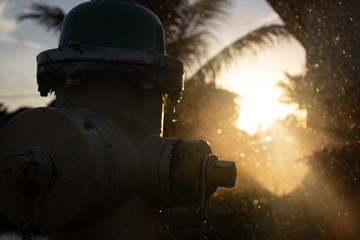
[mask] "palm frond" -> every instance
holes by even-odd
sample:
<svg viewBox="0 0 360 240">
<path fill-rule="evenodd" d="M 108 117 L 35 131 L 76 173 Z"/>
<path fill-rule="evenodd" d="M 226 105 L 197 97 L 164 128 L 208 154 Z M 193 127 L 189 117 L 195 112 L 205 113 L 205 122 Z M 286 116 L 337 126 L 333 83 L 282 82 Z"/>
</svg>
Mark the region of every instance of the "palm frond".
<svg viewBox="0 0 360 240">
<path fill-rule="evenodd" d="M 252 32 L 237 40 L 223 49 L 217 54 L 209 60 L 192 75 L 191 79 L 198 81 L 214 82 L 217 75 L 225 67 L 230 65 L 237 58 L 244 52 L 249 52 L 256 55 L 258 49 L 267 46 L 272 46 L 274 43 L 274 38 L 279 39 L 289 39 L 290 35 L 285 26 L 277 25 L 271 25 L 262 27 Z"/>
<path fill-rule="evenodd" d="M 61 31 L 62 23 L 65 17 L 65 13 L 64 12 L 61 8 L 57 7 L 50 6 L 44 3 L 36 3 L 34 2 L 30 4 L 28 8 L 31 11 L 28 13 L 23 13 L 19 15 L 18 15 L 17 19 L 18 21 L 22 21 L 28 19 L 34 20 L 41 24 L 42 25 L 47 28 L 48 31 L 52 31 L 57 32 Z"/>
<path fill-rule="evenodd" d="M 306 76 L 301 74 L 297 75 L 290 75 L 289 73 L 285 72 L 284 73 L 285 77 L 286 75 L 286 81 L 278 81 L 277 86 L 283 89 L 283 93 L 279 100 L 284 103 L 288 104 L 295 103 L 299 104 L 299 109 L 306 109 L 311 103 L 312 105 L 313 97 L 313 92 L 311 84 L 308 83 L 305 77 Z"/>
<path fill-rule="evenodd" d="M 176 10 L 176 17 L 173 21 L 173 24 L 167 28 L 168 33 L 166 41 L 168 54 L 172 56 L 180 59 L 185 62 L 187 66 L 191 66 L 195 62 L 199 63 L 204 56 L 208 45 L 208 41 L 211 36 L 211 31 L 208 31 L 221 21 L 222 17 L 225 17 L 227 8 L 231 5 L 227 1 L 221 0 L 198 0 L 190 4 L 187 1 L 179 6 Z"/>
</svg>

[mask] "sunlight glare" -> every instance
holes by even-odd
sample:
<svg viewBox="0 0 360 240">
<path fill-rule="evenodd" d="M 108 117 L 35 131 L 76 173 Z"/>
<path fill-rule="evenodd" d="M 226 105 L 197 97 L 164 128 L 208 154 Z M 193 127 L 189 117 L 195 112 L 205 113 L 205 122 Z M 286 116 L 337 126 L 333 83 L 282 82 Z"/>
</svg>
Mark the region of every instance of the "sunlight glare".
<svg viewBox="0 0 360 240">
<path fill-rule="evenodd" d="M 258 130 L 269 128 L 274 120 L 283 119 L 289 114 L 296 112 L 297 106 L 296 104 L 287 105 L 278 101 L 282 93 L 282 89 L 276 87 L 276 83 L 284 78 L 282 72 L 262 70 L 262 66 L 253 66 L 244 71 L 240 70 L 234 70 L 227 75 L 226 83 L 223 85 L 240 94 L 242 98 L 239 102 L 240 108 L 240 116 L 237 124 L 238 128 L 242 129 L 253 135 Z"/>
<path fill-rule="evenodd" d="M 284 91 L 276 85 L 281 81 L 286 82 L 287 78 L 284 72 L 291 74 L 300 74 L 304 70 L 302 66 L 305 59 L 304 51 L 300 45 L 296 49 L 299 58 L 293 61 L 289 61 L 287 57 L 279 57 L 279 50 L 267 49 L 261 56 L 257 56 L 255 60 L 248 57 L 246 62 L 242 62 L 222 74 L 221 87 L 228 89 L 240 95 L 238 102 L 240 106 L 239 116 L 237 127 L 248 132 L 250 134 L 259 136 L 265 134 L 260 142 L 255 142 L 260 145 L 255 148 L 253 152 L 244 154 L 240 156 L 245 171 L 249 173 L 266 189 L 276 195 L 281 196 L 290 193 L 301 185 L 308 172 L 308 167 L 306 163 L 301 160 L 305 152 L 299 151 L 299 142 L 294 143 L 290 138 L 291 134 L 284 129 L 278 127 L 275 120 L 283 120 L 290 114 L 295 114 L 300 122 L 306 122 L 306 112 L 298 110 L 298 104 L 286 104 L 278 101 Z M 267 135 L 265 130 L 270 128 L 275 131 L 283 137 Z M 284 55 L 294 51 L 294 47 L 291 47 L 292 50 L 287 49 L 282 50 Z M 302 125 L 306 128 L 306 124 Z"/>
</svg>

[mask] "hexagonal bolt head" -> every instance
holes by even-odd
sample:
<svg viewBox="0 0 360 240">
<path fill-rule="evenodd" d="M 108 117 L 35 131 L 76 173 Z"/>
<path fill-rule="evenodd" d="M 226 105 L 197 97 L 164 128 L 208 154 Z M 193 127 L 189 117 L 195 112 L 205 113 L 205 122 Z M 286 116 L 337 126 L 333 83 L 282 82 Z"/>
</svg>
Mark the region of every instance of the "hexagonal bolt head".
<svg viewBox="0 0 360 240">
<path fill-rule="evenodd" d="M 51 157 L 47 151 L 43 149 L 38 147 L 34 147 L 13 155 L 4 165 L 4 170 L 5 178 L 8 184 L 18 186 L 25 191 L 33 191 L 42 189 L 51 178 L 52 172 L 52 162 Z"/>
<path fill-rule="evenodd" d="M 226 161 L 218 160 L 218 159 L 215 155 L 211 156 L 208 162 L 206 169 L 206 183 L 209 194 L 215 192 L 217 187 L 223 187 L 230 188 L 235 186 L 236 175 L 237 173 L 235 165 L 235 163 L 230 161 Z"/>
</svg>

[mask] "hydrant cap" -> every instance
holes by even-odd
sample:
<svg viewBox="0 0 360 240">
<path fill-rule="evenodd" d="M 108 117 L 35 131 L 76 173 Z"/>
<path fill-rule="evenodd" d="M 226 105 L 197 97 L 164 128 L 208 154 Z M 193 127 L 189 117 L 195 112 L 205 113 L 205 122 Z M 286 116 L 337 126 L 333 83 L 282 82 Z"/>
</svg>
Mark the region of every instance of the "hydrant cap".
<svg viewBox="0 0 360 240">
<path fill-rule="evenodd" d="M 149 10 L 131 1 L 119 0 L 94 0 L 90 2 L 83 3 L 72 9 L 67 15 L 64 20 L 60 37 L 59 47 L 66 47 L 75 43 L 87 45 L 108 47 L 139 49 L 150 48 L 161 54 L 165 54 L 164 31 L 161 23 L 157 16 Z"/>
</svg>

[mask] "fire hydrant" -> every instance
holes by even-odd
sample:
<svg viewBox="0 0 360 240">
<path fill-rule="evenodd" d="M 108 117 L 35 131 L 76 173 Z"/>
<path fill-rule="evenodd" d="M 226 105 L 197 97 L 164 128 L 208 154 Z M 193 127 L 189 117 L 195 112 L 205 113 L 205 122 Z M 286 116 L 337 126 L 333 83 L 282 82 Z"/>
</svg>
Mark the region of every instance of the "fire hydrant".
<svg viewBox="0 0 360 240">
<path fill-rule="evenodd" d="M 45 96 L 54 91 L 56 95 L 56 106 L 30 109 L 14 118 L 3 130 L 0 135 L 0 213 L 23 232 L 49 234 L 51 239 L 156 239 L 156 210 L 162 207 L 193 205 L 204 205 L 208 197 L 216 191 L 217 187 L 233 187 L 236 176 L 236 169 L 233 162 L 221 161 L 213 154 L 207 142 L 202 140 L 191 140 L 162 137 L 165 93 L 173 101 L 179 99 L 183 88 L 183 66 L 181 61 L 165 55 L 164 34 L 161 22 L 151 11 L 130 1 L 104 0 L 83 3 L 71 10 L 64 20 L 58 48 L 42 52 L 37 57 L 38 68 L 37 77 L 40 95 Z"/>
</svg>

